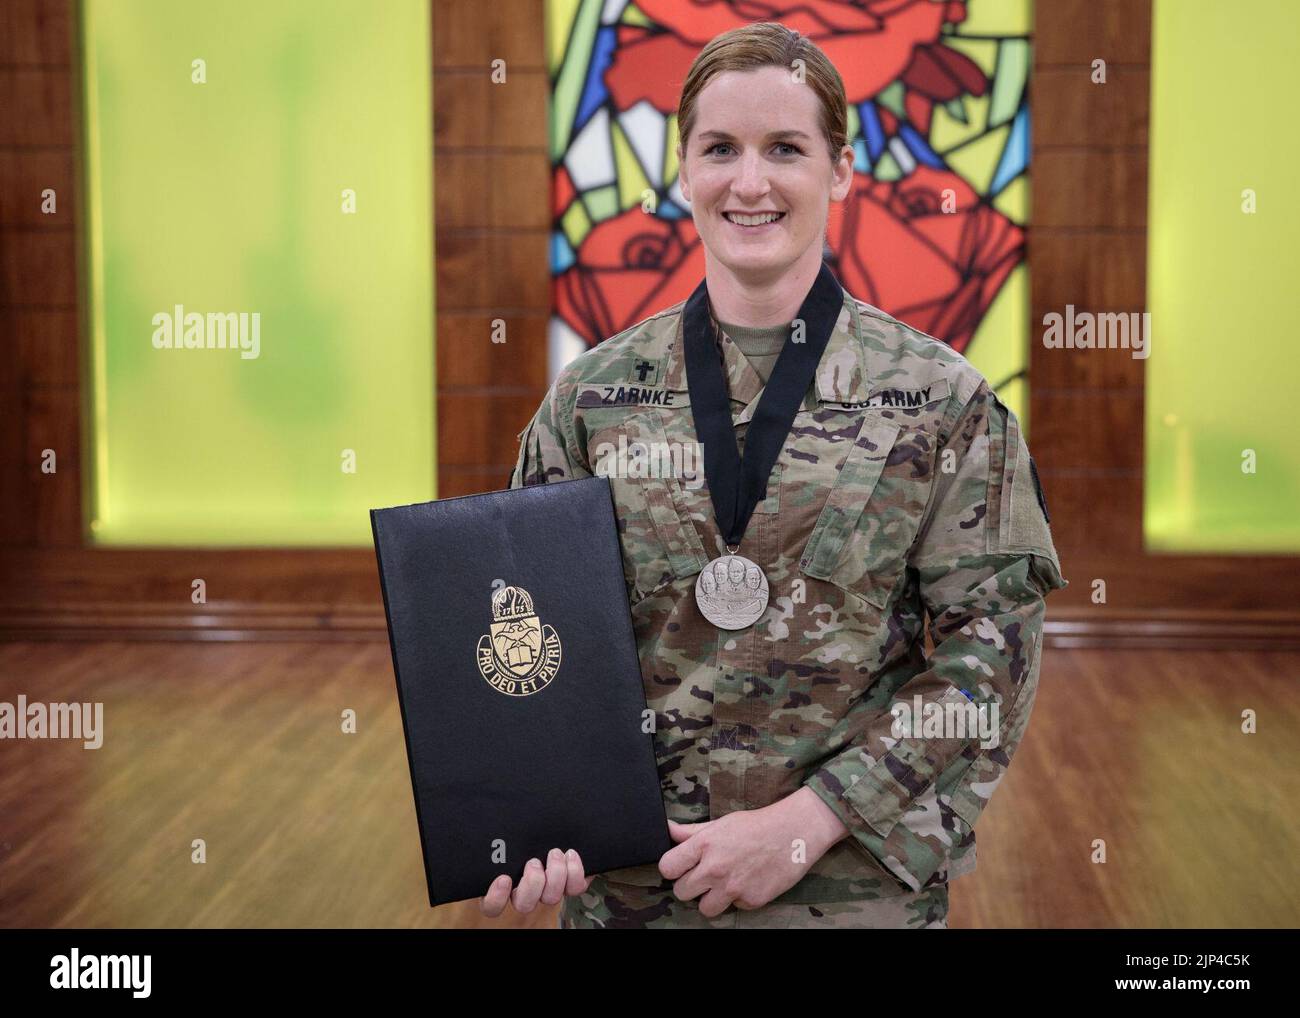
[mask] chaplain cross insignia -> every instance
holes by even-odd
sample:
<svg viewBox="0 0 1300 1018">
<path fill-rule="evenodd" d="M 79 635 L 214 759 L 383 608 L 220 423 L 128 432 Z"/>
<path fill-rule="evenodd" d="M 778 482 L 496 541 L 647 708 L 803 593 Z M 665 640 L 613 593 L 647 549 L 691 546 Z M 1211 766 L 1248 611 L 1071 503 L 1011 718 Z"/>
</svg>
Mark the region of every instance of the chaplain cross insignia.
<svg viewBox="0 0 1300 1018">
<path fill-rule="evenodd" d="M 658 365 L 643 359 L 636 362 L 633 369 L 633 373 L 636 377 L 636 380 L 644 383 L 648 380 L 653 383 L 657 380 L 657 375 Z"/>
</svg>

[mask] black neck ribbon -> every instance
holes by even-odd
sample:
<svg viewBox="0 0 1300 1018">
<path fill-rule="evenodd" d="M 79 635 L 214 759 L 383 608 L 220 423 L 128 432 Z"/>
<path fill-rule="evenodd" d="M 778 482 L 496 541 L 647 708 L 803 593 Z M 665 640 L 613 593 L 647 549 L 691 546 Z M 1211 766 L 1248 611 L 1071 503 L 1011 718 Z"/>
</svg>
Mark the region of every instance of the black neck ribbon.
<svg viewBox="0 0 1300 1018">
<path fill-rule="evenodd" d="M 738 546 L 757 503 L 766 497 L 767 482 L 843 307 L 843 288 L 824 262 L 799 310 L 797 321 L 804 325 L 802 342 L 785 341 L 748 426 L 742 460 L 733 429 L 728 389 L 717 344 L 717 330 L 708 295 L 707 279 L 702 280 L 686 303 L 683 320 L 684 350 L 690 404 L 697 435 L 703 446 L 705 473 L 719 529 L 728 547 Z"/>
</svg>

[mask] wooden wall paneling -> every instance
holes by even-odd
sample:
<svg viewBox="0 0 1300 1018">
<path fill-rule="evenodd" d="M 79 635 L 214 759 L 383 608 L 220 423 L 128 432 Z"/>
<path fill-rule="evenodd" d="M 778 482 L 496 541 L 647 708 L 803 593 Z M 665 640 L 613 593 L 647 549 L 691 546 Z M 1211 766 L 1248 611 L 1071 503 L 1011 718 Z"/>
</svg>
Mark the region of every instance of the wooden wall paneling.
<svg viewBox="0 0 1300 1018">
<path fill-rule="evenodd" d="M 1140 229 L 1146 226 L 1146 156 L 1144 151 L 1133 149 L 1098 150 L 1081 147 L 1077 149 L 1046 149 L 1034 154 L 1034 170 L 1052 184 L 1049 188 L 1041 179 L 1033 189 L 1031 228 L 1036 230 L 1057 227 L 1093 231 L 1099 228 Z"/>
<path fill-rule="evenodd" d="M 1087 53 L 1077 49 L 1064 65 L 1045 61 L 1036 65 L 1032 86 L 1033 123 L 1034 141 L 1044 150 L 1086 147 L 1090 149 L 1123 148 L 1146 149 L 1148 140 L 1150 72 L 1145 54 L 1137 64 L 1116 62 L 1111 51 L 1094 53 L 1085 68 L 1079 61 Z M 1106 58 L 1106 83 L 1101 87 L 1092 80 L 1091 59 Z M 1047 29 L 1052 32 L 1053 22 L 1048 20 Z M 1036 39 L 1049 40 L 1040 33 Z"/>
<path fill-rule="evenodd" d="M 15 373 L 24 388 L 47 387 L 64 387 L 79 388 L 79 338 L 78 317 L 76 308 L 8 307 L 3 312 L 5 319 L 3 335 L 14 342 L 17 348 L 11 352 L 18 369 Z"/>
<path fill-rule="evenodd" d="M 71 51 L 73 4 L 67 0 L 7 0 L 0 7 L 0 65 L 6 67 L 47 68 L 68 68 L 71 62 Z"/>
<path fill-rule="evenodd" d="M 60 64 L 18 65 L 10 64 L 0 69 L 0 93 L 6 97 L 6 116 L 0 119 L 0 147 L 63 149 L 72 133 L 71 80 L 68 64 Z"/>
<path fill-rule="evenodd" d="M 452 391 L 444 394 L 439 403 L 439 428 L 446 431 L 448 448 L 447 465 L 459 467 L 484 466 L 498 466 L 508 474 L 514 463 L 517 449 L 516 435 L 526 424 L 538 405 L 533 394 L 501 394 L 493 388 L 486 387 L 480 391 Z M 515 421 L 519 426 L 512 431 Z"/>
<path fill-rule="evenodd" d="M 508 311 L 498 315 L 471 311 L 459 312 L 447 310 L 442 313 L 438 349 L 438 378 L 444 387 L 469 391 L 482 386 L 507 394 L 536 394 L 547 375 L 547 323 L 545 317 L 533 313 Z M 503 321 L 510 358 L 500 356 L 499 345 L 490 342 L 495 319 Z"/>
<path fill-rule="evenodd" d="M 551 299 L 549 266 L 550 192 L 547 116 L 549 87 L 541 27 L 544 21 L 542 0 L 511 0 L 488 9 L 465 0 L 434 4 L 435 70 L 435 191 L 438 196 L 437 244 L 439 496 L 448 497 L 505 487 L 516 456 L 515 439 L 547 392 L 547 328 Z M 494 320 L 505 322 L 505 343 L 492 343 Z M 503 61 L 505 81 L 492 81 L 493 61 Z"/>
<path fill-rule="evenodd" d="M 76 226 L 78 205 L 74 174 L 71 5 L 57 0 L 17 0 L 5 6 L 0 25 L 0 94 L 6 114 L 0 121 L 0 323 L 2 327 L 0 401 L 2 407 L 0 450 L 0 547 L 76 547 L 80 542 L 80 455 L 76 328 L 77 287 Z M 42 211 L 43 191 L 53 189 L 57 204 L 54 213 Z M 47 449 L 54 454 L 52 473 L 40 469 Z"/>
<path fill-rule="evenodd" d="M 1142 461 L 1141 392 L 1098 390 L 1061 390 L 1035 396 L 1033 416 L 1033 443 L 1049 450 L 1053 470 L 1140 470 Z"/>
<path fill-rule="evenodd" d="M 1032 351 L 1030 392 L 1032 441 L 1052 513 L 1054 538 L 1071 588 L 1053 596 L 1051 617 L 1056 620 L 1061 603 L 1086 604 L 1090 587 L 1081 556 L 1103 549 L 1110 555 L 1141 555 L 1141 441 L 1143 363 L 1126 350 L 1047 349 L 1039 342 L 1046 313 L 1066 314 L 1067 304 L 1080 312 L 1140 312 L 1145 305 L 1145 166 L 1149 102 L 1149 17 L 1141 2 L 1124 11 L 1112 11 L 1113 4 L 1068 3 L 1036 6 L 1032 91 L 1033 147 L 1031 170 L 1033 205 L 1030 233 Z M 1106 60 L 1106 85 L 1093 83 L 1092 60 Z"/>
<path fill-rule="evenodd" d="M 1129 64 L 1148 68 L 1151 48 L 1150 0 L 1039 0 L 1035 4 L 1034 41 L 1035 67 L 1060 65 L 1073 66 L 1086 65 L 1097 57 L 1105 58 L 1111 66 Z"/>
<path fill-rule="evenodd" d="M 1053 595 L 1050 613 L 1053 631 L 1059 619 L 1080 617 L 1071 633 L 1077 638 L 1100 614 L 1090 600 L 1093 578 L 1107 579 L 1108 602 L 1124 604 L 1137 595 L 1118 575 L 1111 591 L 1112 562 L 1141 558 L 1143 396 L 1144 364 L 1125 349 L 1047 349 L 1042 341 L 1046 313 L 1141 312 L 1145 305 L 1146 221 L 1146 149 L 1149 102 L 1149 3 L 1036 4 L 1033 85 L 1032 213 L 1029 240 L 1032 339 L 1030 376 L 1031 440 L 1053 518 L 1053 534 L 1070 588 Z M 1105 60 L 1106 83 L 1093 81 L 1093 60 Z"/>
</svg>

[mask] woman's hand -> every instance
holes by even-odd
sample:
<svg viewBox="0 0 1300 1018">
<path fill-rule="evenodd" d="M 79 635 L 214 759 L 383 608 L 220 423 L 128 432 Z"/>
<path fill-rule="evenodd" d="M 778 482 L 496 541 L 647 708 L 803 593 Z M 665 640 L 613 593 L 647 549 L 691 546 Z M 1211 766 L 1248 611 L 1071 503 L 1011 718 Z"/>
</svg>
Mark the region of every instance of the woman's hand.
<svg viewBox="0 0 1300 1018">
<path fill-rule="evenodd" d="M 706 917 L 716 917 L 733 904 L 744 910 L 760 907 L 795 885 L 827 850 L 850 832 L 811 789 L 803 788 L 779 801 L 761 809 L 734 812 L 711 821 L 685 825 L 669 821 L 670 835 L 677 844 L 660 858 L 659 869 L 664 878 L 674 881 L 673 894 L 683 902 L 701 896 L 699 911 Z"/>
<path fill-rule="evenodd" d="M 489 917 L 499 917 L 509 901 L 519 913 L 526 914 L 532 911 L 540 901 L 549 905 L 557 904 L 566 896 L 577 896 L 586 891 L 592 878 L 585 876 L 581 859 L 576 850 L 570 849 L 565 853 L 556 848 L 549 852 L 545 869 L 537 858 L 530 859 L 512 896 L 512 880 L 508 874 L 501 874 L 493 882 L 480 902 L 480 910 Z"/>
</svg>

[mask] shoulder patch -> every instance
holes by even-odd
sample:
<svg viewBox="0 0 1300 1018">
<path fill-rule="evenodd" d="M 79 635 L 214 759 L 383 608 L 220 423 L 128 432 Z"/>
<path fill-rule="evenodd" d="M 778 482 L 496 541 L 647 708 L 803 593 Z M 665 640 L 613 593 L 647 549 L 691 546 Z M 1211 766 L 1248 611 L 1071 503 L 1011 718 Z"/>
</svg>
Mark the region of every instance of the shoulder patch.
<svg viewBox="0 0 1300 1018">
<path fill-rule="evenodd" d="M 1029 457 L 1029 463 L 1035 487 L 1037 499 L 1043 513 L 1046 522 L 1050 524 L 1050 516 L 1036 465 L 1031 454 Z"/>
<path fill-rule="evenodd" d="M 639 386 L 656 386 L 659 380 L 660 370 L 660 365 L 658 361 L 636 356 L 633 361 L 627 380 Z"/>
</svg>

